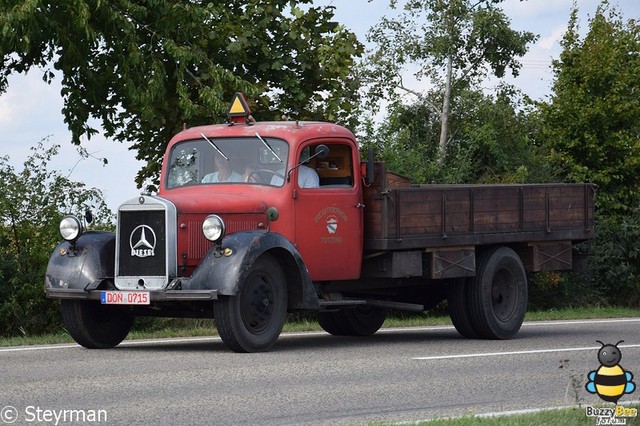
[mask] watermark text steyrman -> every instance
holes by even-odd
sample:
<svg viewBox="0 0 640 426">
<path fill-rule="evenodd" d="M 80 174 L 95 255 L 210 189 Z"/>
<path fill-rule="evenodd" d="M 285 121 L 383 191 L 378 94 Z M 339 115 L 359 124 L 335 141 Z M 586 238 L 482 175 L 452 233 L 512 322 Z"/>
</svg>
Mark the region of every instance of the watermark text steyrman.
<svg viewBox="0 0 640 426">
<path fill-rule="evenodd" d="M 108 422 L 108 414 L 106 410 L 100 409 L 51 409 L 31 405 L 26 407 L 22 413 L 13 406 L 6 406 L 0 410 L 0 421 L 6 424 L 11 424 L 19 419 L 23 422 L 27 422 L 48 423 L 57 426 L 61 424 L 74 423 L 104 423 Z"/>
</svg>

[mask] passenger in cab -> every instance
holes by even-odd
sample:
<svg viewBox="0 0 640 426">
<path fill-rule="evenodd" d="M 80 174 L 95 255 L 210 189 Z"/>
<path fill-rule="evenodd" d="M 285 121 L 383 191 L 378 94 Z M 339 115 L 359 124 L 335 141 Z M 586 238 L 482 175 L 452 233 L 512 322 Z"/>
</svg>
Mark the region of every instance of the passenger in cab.
<svg viewBox="0 0 640 426">
<path fill-rule="evenodd" d="M 216 153 L 214 160 L 217 171 L 208 174 L 203 177 L 202 183 L 214 183 L 237 182 L 243 182 L 243 176 L 232 169 L 231 165 L 229 160 L 224 158 L 219 154 Z"/>
</svg>

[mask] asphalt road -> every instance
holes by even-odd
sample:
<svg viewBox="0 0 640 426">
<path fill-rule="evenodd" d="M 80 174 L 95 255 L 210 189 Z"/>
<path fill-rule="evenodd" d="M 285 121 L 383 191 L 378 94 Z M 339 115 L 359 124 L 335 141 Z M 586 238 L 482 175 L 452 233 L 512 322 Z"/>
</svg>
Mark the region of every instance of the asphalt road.
<svg viewBox="0 0 640 426">
<path fill-rule="evenodd" d="M 622 368 L 635 374 L 640 386 L 640 318 L 629 319 L 526 323 L 515 340 L 506 341 L 465 340 L 451 327 L 435 327 L 382 330 L 370 338 L 333 337 L 323 333 L 283 334 L 272 352 L 255 354 L 233 354 L 216 338 L 126 342 L 111 350 L 88 350 L 75 345 L 61 345 L 0 349 L 0 420 L 16 420 L 15 424 L 32 423 L 39 420 L 52 424 L 69 424 L 83 414 L 113 424 L 249 424 L 272 425 L 301 424 L 365 424 L 372 421 L 412 421 L 431 418 L 571 405 L 579 398 L 588 405 L 601 402 L 597 396 L 588 394 L 584 388 L 588 372 L 599 368 L 597 340 L 614 344 L 621 340 Z M 638 400 L 638 389 L 632 394 L 623 396 L 620 402 Z"/>
</svg>

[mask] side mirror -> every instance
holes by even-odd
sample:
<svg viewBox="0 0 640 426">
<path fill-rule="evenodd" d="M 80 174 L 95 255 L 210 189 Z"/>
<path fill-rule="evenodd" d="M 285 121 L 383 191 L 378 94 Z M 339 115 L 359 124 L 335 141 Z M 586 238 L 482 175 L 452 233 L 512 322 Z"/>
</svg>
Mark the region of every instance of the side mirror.
<svg viewBox="0 0 640 426">
<path fill-rule="evenodd" d="M 329 154 L 329 149 L 326 145 L 322 144 L 319 144 L 315 149 L 315 154 L 310 158 L 315 157 L 317 157 L 321 159 L 322 159 L 326 158 Z"/>
<path fill-rule="evenodd" d="M 304 164 L 308 163 L 312 159 L 317 157 L 322 159 L 327 157 L 330 151 L 328 147 L 323 144 L 321 144 L 315 147 L 315 153 L 305 160 L 300 162 L 289 170 L 287 174 L 287 182 L 289 182 L 291 173 L 297 168 Z"/>
</svg>

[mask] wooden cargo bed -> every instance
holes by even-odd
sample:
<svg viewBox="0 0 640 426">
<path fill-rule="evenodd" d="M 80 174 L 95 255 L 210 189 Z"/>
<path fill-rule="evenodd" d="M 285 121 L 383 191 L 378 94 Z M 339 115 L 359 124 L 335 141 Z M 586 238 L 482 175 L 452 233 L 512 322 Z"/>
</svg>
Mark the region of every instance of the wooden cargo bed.
<svg viewBox="0 0 640 426">
<path fill-rule="evenodd" d="M 454 185 L 411 185 L 408 179 L 385 171 L 383 163 L 376 163 L 376 176 L 374 184 L 365 189 L 365 250 L 409 250 L 461 246 L 560 241 L 578 241 L 591 238 L 594 226 L 594 200 L 595 186 L 590 184 Z"/>
</svg>

